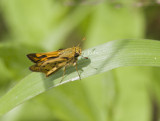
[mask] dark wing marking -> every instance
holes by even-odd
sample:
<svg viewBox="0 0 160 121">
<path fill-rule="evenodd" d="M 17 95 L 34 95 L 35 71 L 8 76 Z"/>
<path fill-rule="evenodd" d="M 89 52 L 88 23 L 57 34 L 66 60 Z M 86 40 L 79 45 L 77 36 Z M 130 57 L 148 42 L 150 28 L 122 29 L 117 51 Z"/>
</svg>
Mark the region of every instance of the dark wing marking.
<svg viewBox="0 0 160 121">
<path fill-rule="evenodd" d="M 69 58 L 67 57 L 60 57 L 66 60 L 69 60 Z"/>
<path fill-rule="evenodd" d="M 53 59 L 59 57 L 60 53 L 60 51 L 53 51 L 55 52 L 41 53 L 32 53 L 27 55 L 27 56 L 32 62 L 37 63 L 48 60 L 49 59 Z"/>
<path fill-rule="evenodd" d="M 58 57 L 56 57 L 49 57 L 46 59 L 54 59 Z"/>
</svg>

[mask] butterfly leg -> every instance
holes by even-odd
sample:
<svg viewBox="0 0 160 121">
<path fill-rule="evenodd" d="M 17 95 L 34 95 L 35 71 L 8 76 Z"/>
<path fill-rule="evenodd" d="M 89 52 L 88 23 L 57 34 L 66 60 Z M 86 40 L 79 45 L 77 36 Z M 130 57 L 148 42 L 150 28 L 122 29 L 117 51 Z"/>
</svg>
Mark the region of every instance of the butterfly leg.
<svg viewBox="0 0 160 121">
<path fill-rule="evenodd" d="M 77 66 L 77 62 L 75 62 L 74 65 L 78 74 L 80 81 L 81 79 L 81 77 L 78 70 Z"/>
<path fill-rule="evenodd" d="M 66 65 L 63 69 L 63 73 L 62 78 L 60 82 L 61 83 L 63 81 L 66 70 Z"/>
<path fill-rule="evenodd" d="M 86 59 L 90 59 L 87 57 L 85 57 L 82 55 L 81 54 L 82 58 Z"/>
</svg>

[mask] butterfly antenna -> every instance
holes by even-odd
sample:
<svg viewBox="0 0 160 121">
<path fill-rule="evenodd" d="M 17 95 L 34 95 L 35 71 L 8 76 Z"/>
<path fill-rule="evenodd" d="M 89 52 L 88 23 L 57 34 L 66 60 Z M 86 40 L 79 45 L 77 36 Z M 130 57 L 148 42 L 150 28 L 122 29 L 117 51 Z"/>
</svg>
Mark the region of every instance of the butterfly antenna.
<svg viewBox="0 0 160 121">
<path fill-rule="evenodd" d="M 79 44 L 78 45 L 79 47 L 82 43 L 82 42 L 86 40 L 86 39 L 85 35 L 84 38 L 83 36 Z"/>
</svg>

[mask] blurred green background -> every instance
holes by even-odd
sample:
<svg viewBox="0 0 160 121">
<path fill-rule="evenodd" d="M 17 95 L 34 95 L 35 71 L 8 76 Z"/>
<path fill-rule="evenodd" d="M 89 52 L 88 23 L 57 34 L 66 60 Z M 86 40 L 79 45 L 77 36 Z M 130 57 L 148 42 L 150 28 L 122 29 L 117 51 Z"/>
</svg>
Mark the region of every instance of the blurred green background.
<svg viewBox="0 0 160 121">
<path fill-rule="evenodd" d="M 31 73 L 28 68 L 32 63 L 27 59 L 26 54 L 36 52 L 44 52 L 58 50 L 56 49 L 71 47 L 80 43 L 83 37 L 86 37 L 86 40 L 82 42 L 82 48 L 85 49 L 113 40 L 128 39 L 136 39 L 143 38 L 160 40 L 160 36 L 159 32 L 160 28 L 160 1 L 158 0 L 107 0 L 109 1 L 101 0 L 18 0 L 0 0 L 0 96 L 2 96 L 22 79 L 26 76 Z M 65 84 L 52 89 L 27 101 L 0 118 L 1 121 L 159 121 L 160 119 L 159 111 L 160 101 L 160 82 L 159 67 L 122 67 L 108 72 L 81 80 Z"/>
</svg>

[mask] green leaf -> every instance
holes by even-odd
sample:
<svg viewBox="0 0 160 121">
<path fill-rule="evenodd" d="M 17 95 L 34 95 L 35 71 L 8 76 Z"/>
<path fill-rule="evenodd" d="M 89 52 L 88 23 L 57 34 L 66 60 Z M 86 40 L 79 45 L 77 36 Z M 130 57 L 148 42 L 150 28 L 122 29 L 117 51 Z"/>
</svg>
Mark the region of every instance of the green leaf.
<svg viewBox="0 0 160 121">
<path fill-rule="evenodd" d="M 160 66 L 160 43 L 159 41 L 149 40 L 115 40 L 117 41 L 112 41 L 105 44 L 94 47 L 84 51 L 83 54 L 84 57 L 88 57 L 89 59 L 80 58 L 78 62 L 78 67 L 81 74 L 81 78 L 85 78 L 94 75 L 120 67 L 125 66 Z M 74 67 L 69 67 L 67 68 L 65 77 L 62 83 L 60 83 L 62 76 L 63 71 L 61 70 L 47 78 L 46 78 L 44 74 L 40 73 L 32 73 L 27 76 L 19 82 L 19 83 L 0 99 L 0 115 L 2 115 L 25 101 L 30 99 L 43 92 L 44 92 L 49 89 L 71 81 L 78 80 L 79 78 L 76 71 Z"/>
</svg>

